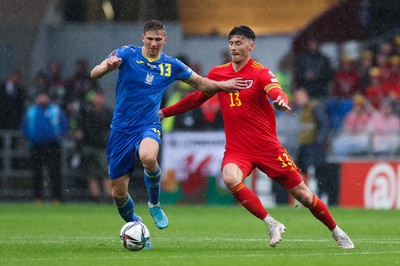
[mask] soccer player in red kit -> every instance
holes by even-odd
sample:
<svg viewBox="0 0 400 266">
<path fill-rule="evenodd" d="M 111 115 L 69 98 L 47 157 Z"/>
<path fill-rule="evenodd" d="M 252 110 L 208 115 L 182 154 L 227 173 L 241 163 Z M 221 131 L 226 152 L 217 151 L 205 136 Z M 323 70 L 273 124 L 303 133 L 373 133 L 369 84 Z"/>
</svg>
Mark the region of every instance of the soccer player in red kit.
<svg viewBox="0 0 400 266">
<path fill-rule="evenodd" d="M 273 100 L 272 105 L 280 111 L 290 110 L 287 99 L 273 73 L 267 68 L 252 59 L 250 53 L 255 47 L 255 34 L 249 27 L 241 25 L 232 29 L 228 38 L 232 61 L 224 65 L 215 67 L 210 71 L 207 77 L 214 80 L 221 81 L 239 77 L 244 79 L 247 83 L 246 89 L 236 92 L 217 92 L 218 97 L 223 116 L 226 139 L 226 148 L 222 164 L 222 174 L 224 182 L 238 202 L 246 208 L 252 214 L 266 223 L 270 237 L 270 246 L 275 247 L 281 240 L 281 235 L 286 229 L 284 225 L 273 218 L 263 206 L 257 195 L 242 182 L 252 171 L 256 167 L 280 184 L 332 232 L 332 236 L 340 247 L 345 249 L 354 248 L 352 241 L 337 225 L 325 204 L 313 194 L 303 181 L 299 170 L 278 139 L 277 135 L 274 109 L 270 103 L 269 98 Z M 188 111 L 200 105 L 213 96 L 197 91 L 190 94 L 174 105 L 161 109 L 159 115 L 161 119 Z"/>
</svg>

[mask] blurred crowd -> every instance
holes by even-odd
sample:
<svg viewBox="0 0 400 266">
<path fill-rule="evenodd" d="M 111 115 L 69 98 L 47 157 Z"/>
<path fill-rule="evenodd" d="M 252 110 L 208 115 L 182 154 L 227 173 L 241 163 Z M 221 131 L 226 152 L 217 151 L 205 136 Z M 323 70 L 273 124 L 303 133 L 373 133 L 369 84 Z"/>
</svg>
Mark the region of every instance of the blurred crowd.
<svg viewBox="0 0 400 266">
<path fill-rule="evenodd" d="M 91 79 L 86 60 L 80 59 L 76 61 L 73 76 L 68 78 L 64 77 L 61 62 L 49 62 L 46 69 L 36 73 L 33 84 L 26 87 L 21 83 L 21 74 L 17 71 L 11 72 L 5 82 L 0 85 L 0 132 L 7 130 L 18 130 L 26 139 L 31 155 L 34 195 L 36 201 L 40 202 L 44 199 L 43 185 L 46 181 L 44 177 L 44 169 L 48 170 L 48 176 L 52 183 L 52 198 L 55 203 L 61 201 L 61 158 L 62 140 L 67 138 L 74 143 L 74 151 L 68 164 L 77 176 L 87 178 L 87 184 L 92 200 L 99 201 L 105 195 L 110 195 L 110 187 L 107 168 L 106 149 L 112 116 L 112 111 L 106 104 L 106 96 L 95 80 Z"/>
</svg>

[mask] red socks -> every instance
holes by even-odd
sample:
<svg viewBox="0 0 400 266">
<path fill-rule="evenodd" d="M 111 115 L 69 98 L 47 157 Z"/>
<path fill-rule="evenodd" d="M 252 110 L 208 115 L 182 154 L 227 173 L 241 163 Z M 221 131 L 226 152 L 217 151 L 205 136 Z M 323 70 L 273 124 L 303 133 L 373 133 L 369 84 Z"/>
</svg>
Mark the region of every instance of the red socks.
<svg viewBox="0 0 400 266">
<path fill-rule="evenodd" d="M 244 207 L 251 213 L 259 219 L 264 220 L 268 214 L 258 197 L 252 190 L 245 186 L 243 181 L 236 186 L 230 189 L 232 194 L 240 204 Z M 312 205 L 309 209 L 312 214 L 326 226 L 327 226 L 329 230 L 333 230 L 336 226 L 336 223 L 327 207 L 317 196 L 313 195 L 313 201 Z"/>
<path fill-rule="evenodd" d="M 232 194 L 241 205 L 242 205 L 250 212 L 255 216 L 262 220 L 264 220 L 268 213 L 262 204 L 258 197 L 252 190 L 245 186 L 243 182 L 241 182 L 236 186 L 230 189 L 230 190 Z"/>
<path fill-rule="evenodd" d="M 336 223 L 326 205 L 315 195 L 313 195 L 313 202 L 311 207 L 309 207 L 310 212 L 319 220 L 325 225 L 327 226 L 329 230 L 333 230 L 336 226 Z"/>
</svg>

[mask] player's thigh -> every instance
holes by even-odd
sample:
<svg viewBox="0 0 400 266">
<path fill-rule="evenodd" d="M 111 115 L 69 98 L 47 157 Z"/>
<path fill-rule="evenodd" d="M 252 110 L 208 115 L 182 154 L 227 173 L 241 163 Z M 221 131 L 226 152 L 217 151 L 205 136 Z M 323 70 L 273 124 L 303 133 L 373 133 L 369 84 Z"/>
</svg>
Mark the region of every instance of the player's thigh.
<svg viewBox="0 0 400 266">
<path fill-rule="evenodd" d="M 146 163 L 154 163 L 157 159 L 162 139 L 162 133 L 161 124 L 156 124 L 144 129 L 142 135 L 142 139 L 139 144 L 139 147 L 135 147 L 138 151 L 140 160 L 145 164 Z"/>
<path fill-rule="evenodd" d="M 299 170 L 294 162 L 284 148 L 280 149 L 271 153 L 262 155 L 255 159 L 257 161 L 256 166 L 269 177 L 283 186 L 287 190 L 292 188 L 298 185 L 303 181 Z"/>
<path fill-rule="evenodd" d="M 146 138 L 142 140 L 139 146 L 139 156 L 140 160 L 144 163 L 147 162 L 156 161 L 159 151 L 159 143 L 155 140 L 153 138 L 147 137 Z"/>
<path fill-rule="evenodd" d="M 254 168 L 252 163 L 245 155 L 238 153 L 234 152 L 226 151 L 223 159 L 222 166 L 222 170 L 223 178 L 225 183 L 229 188 L 233 187 L 239 183 L 242 182 L 245 177 L 247 177 Z"/>
<path fill-rule="evenodd" d="M 112 130 L 110 134 L 107 150 L 107 156 L 109 167 L 109 176 L 111 180 L 116 179 L 120 177 L 125 175 L 129 175 L 133 170 L 134 166 L 134 157 L 136 152 L 135 145 L 137 141 L 134 136 L 118 132 Z"/>
</svg>

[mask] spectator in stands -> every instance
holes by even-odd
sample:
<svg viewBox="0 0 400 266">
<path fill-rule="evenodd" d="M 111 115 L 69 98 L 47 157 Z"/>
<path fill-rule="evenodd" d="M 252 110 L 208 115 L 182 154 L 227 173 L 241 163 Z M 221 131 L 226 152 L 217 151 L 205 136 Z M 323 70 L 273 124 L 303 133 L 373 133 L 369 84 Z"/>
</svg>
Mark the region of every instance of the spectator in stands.
<svg viewBox="0 0 400 266">
<path fill-rule="evenodd" d="M 306 180 L 307 180 L 307 174 L 315 169 L 315 177 L 318 181 L 319 189 L 318 187 L 319 194 L 324 193 L 329 193 L 329 188 L 325 187 L 331 181 L 322 179 L 327 175 L 325 173 L 327 165 L 326 159 L 328 139 L 330 132 L 330 126 L 328 117 L 325 111 L 325 107 L 320 100 L 309 97 L 308 92 L 305 88 L 300 87 L 294 90 L 294 97 L 299 117 L 298 146 L 297 162 Z"/>
<path fill-rule="evenodd" d="M 34 83 L 29 89 L 27 97 L 28 99 L 27 105 L 29 106 L 35 103 L 35 99 L 37 92 L 42 90 L 49 91 L 49 84 L 45 73 L 41 71 L 38 71 L 35 76 L 34 79 Z"/>
<path fill-rule="evenodd" d="M 295 87 L 302 87 L 307 89 L 308 95 L 312 98 L 317 98 L 322 99 L 326 98 L 329 94 L 329 83 L 333 77 L 333 71 L 329 59 L 324 55 L 320 52 L 319 43 L 314 39 L 310 39 L 307 43 L 307 51 L 296 59 L 295 66 Z"/>
<path fill-rule="evenodd" d="M 282 89 L 284 92 L 288 97 L 288 98 L 292 98 L 293 90 L 293 55 L 292 53 L 288 53 L 282 58 L 281 59 L 279 63 L 279 67 L 278 71 L 274 73 L 277 79 L 281 85 Z"/>
<path fill-rule="evenodd" d="M 339 131 L 342 126 L 343 119 L 346 114 L 350 111 L 352 104 L 352 96 L 358 93 L 361 93 L 362 83 L 361 77 L 357 69 L 356 69 L 354 60 L 348 55 L 344 55 L 340 58 L 340 62 L 339 69 L 335 73 L 334 83 L 332 88 L 331 97 L 328 98 L 326 102 L 326 106 L 332 129 L 335 132 Z"/>
<path fill-rule="evenodd" d="M 26 92 L 24 87 L 21 82 L 20 71 L 14 70 L 9 74 L 7 79 L 4 83 L 0 84 L 0 130 L 18 130 L 22 115 L 25 109 L 26 96 Z"/>
<path fill-rule="evenodd" d="M 90 196 L 93 201 L 98 202 L 102 199 L 102 192 L 109 197 L 111 196 L 111 190 L 110 181 L 108 177 L 107 158 L 107 153 L 106 151 L 111 122 L 113 113 L 105 104 L 105 92 L 99 89 L 93 95 L 90 106 L 82 110 L 78 122 L 78 127 L 74 134 L 76 139 L 82 145 L 82 155 L 83 159 L 81 168 L 88 179 L 88 185 Z"/>
<path fill-rule="evenodd" d="M 35 99 L 36 103 L 28 108 L 23 117 L 21 125 L 21 130 L 23 134 L 28 140 L 32 158 L 33 182 L 33 188 L 35 200 L 39 204 L 43 199 L 43 188 L 45 184 L 43 177 L 44 166 L 47 165 L 49 175 L 52 185 L 52 199 L 54 203 L 59 203 L 62 199 L 62 186 L 61 163 L 61 151 L 60 144 L 62 137 L 68 132 L 68 124 L 66 115 L 58 105 L 51 103 L 48 91 L 42 90 L 37 92 Z"/>
<path fill-rule="evenodd" d="M 298 133 L 300 126 L 298 117 L 291 112 L 276 112 L 276 128 L 278 137 L 281 143 L 292 157 L 295 158 L 297 157 L 298 145 Z M 295 103 L 293 101 L 293 96 L 290 98 L 288 97 L 289 106 L 295 106 Z"/>
<path fill-rule="evenodd" d="M 356 94 L 361 92 L 361 86 L 362 84 L 360 75 L 355 66 L 355 62 L 351 57 L 347 55 L 343 55 L 340 60 L 340 64 L 339 68 L 335 73 L 334 84 L 332 89 L 331 96 L 338 97 L 342 100 L 343 99 L 350 99 Z"/>
<path fill-rule="evenodd" d="M 376 67 L 372 67 L 369 72 L 369 76 L 370 82 L 365 91 L 365 95 L 375 109 L 379 109 L 380 105 L 383 100 L 387 95 L 387 93 L 382 85 L 381 76 L 381 71 L 380 69 Z"/>
<path fill-rule="evenodd" d="M 75 102 L 73 101 L 78 101 L 80 105 L 84 105 L 86 103 L 90 103 L 91 98 L 98 87 L 97 81 L 90 78 L 90 73 L 89 73 L 87 61 L 84 59 L 78 59 L 75 63 L 75 68 L 74 75 L 68 80 L 67 85 L 66 103 L 69 104 Z"/>
<path fill-rule="evenodd" d="M 361 52 L 361 56 L 359 62 L 359 66 L 358 71 L 360 74 L 362 82 L 362 86 L 361 87 L 362 93 L 364 93 L 370 82 L 369 73 L 374 64 L 374 56 L 371 50 L 365 50 Z"/>
<path fill-rule="evenodd" d="M 400 57 L 400 35 L 399 35 L 395 37 L 393 43 L 394 43 L 394 47 L 393 51 L 395 55 L 399 55 Z"/>
<path fill-rule="evenodd" d="M 84 59 L 79 59 L 75 62 L 75 66 L 74 75 L 67 81 L 66 88 L 66 94 L 64 100 L 64 107 L 70 120 L 70 125 L 72 129 L 75 129 L 78 118 L 82 108 L 86 105 L 90 105 L 91 98 L 98 87 L 97 81 L 90 78 L 87 61 Z"/>
<path fill-rule="evenodd" d="M 66 83 L 62 73 L 62 68 L 61 63 L 56 61 L 53 61 L 48 63 L 47 70 L 47 79 L 49 90 L 49 95 L 51 99 L 52 102 L 56 104 L 61 105 L 63 104 L 63 99 L 65 95 L 66 91 Z"/>
<path fill-rule="evenodd" d="M 332 155 L 339 157 L 350 155 L 364 155 L 368 153 L 370 144 L 369 137 L 368 129 L 368 125 L 370 120 L 370 111 L 368 107 L 368 103 L 366 97 L 360 94 L 358 94 L 353 97 L 353 105 L 351 110 L 344 118 L 343 126 L 337 136 L 333 137 L 332 142 Z"/>
<path fill-rule="evenodd" d="M 400 56 L 396 55 L 395 55 L 390 58 L 391 68 L 388 76 L 386 80 L 387 81 L 384 81 L 382 85 L 383 89 L 387 94 L 387 96 L 399 102 L 400 98 Z"/>
<path fill-rule="evenodd" d="M 386 82 L 391 72 L 392 66 L 391 68 L 390 58 L 389 56 L 383 53 L 377 53 L 375 57 L 376 62 L 376 66 L 380 71 L 381 75 L 380 76 L 381 82 Z"/>
<path fill-rule="evenodd" d="M 391 41 L 384 41 L 379 44 L 378 53 L 378 54 L 382 54 L 387 56 L 388 57 L 392 56 L 394 51 L 393 46 Z"/>
<path fill-rule="evenodd" d="M 372 150 L 375 155 L 382 156 L 392 155 L 399 151 L 400 145 L 400 120 L 398 116 L 394 113 L 395 102 L 389 99 L 384 99 L 379 110 L 372 115 L 369 125 L 369 130 L 372 136 Z"/>
</svg>

